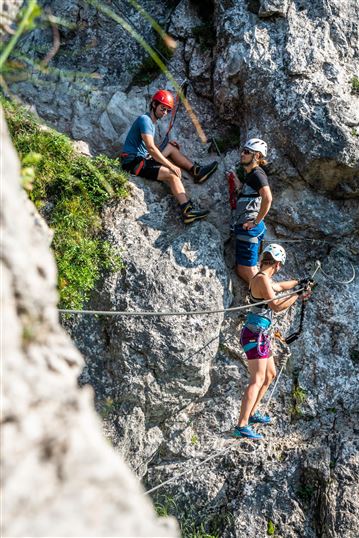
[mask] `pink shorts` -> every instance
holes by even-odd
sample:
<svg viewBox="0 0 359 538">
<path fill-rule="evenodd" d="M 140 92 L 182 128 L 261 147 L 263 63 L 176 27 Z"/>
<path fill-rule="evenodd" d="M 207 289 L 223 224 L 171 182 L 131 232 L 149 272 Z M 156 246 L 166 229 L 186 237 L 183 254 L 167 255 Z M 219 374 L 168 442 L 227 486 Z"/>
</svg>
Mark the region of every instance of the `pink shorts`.
<svg viewBox="0 0 359 538">
<path fill-rule="evenodd" d="M 265 332 L 254 333 L 244 326 L 241 333 L 240 339 L 242 347 L 246 354 L 248 360 L 259 359 L 268 359 L 271 355 L 270 336 Z"/>
</svg>

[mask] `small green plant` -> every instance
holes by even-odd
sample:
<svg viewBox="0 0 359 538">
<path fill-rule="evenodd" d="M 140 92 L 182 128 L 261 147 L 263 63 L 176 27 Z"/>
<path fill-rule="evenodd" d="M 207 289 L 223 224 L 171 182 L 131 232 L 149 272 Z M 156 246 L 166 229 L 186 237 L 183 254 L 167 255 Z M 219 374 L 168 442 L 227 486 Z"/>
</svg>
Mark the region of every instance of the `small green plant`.
<svg viewBox="0 0 359 538">
<path fill-rule="evenodd" d="M 101 212 L 106 202 L 114 198 L 120 198 L 127 195 L 126 183 L 128 177 L 122 170 L 118 159 L 111 159 L 103 155 L 92 159 L 76 153 L 68 137 L 48 128 L 41 126 L 35 118 L 23 108 L 5 99 L 1 99 L 12 138 L 22 163 L 22 182 L 34 204 L 44 216 L 55 234 L 52 245 L 58 269 L 58 285 L 60 296 L 60 305 L 65 308 L 81 308 L 88 299 L 96 282 L 104 271 L 116 271 L 122 267 L 120 253 L 101 237 L 102 228 Z"/>
<path fill-rule="evenodd" d="M 359 93 L 359 77 L 357 76 L 353 76 L 351 80 L 351 84 L 352 90 L 354 93 Z"/>
<path fill-rule="evenodd" d="M 357 129 L 355 128 L 353 128 L 351 132 L 351 135 L 355 137 L 358 137 L 359 135 L 359 133 Z"/>
<path fill-rule="evenodd" d="M 269 519 L 267 523 L 267 535 L 272 536 L 274 535 L 275 531 L 275 525 L 272 520 Z"/>
<path fill-rule="evenodd" d="M 177 511 L 177 506 L 174 500 L 171 496 L 160 496 L 161 502 L 155 502 L 155 508 L 156 512 L 159 517 L 167 517 L 171 515 L 175 515 Z"/>
<path fill-rule="evenodd" d="M 291 414 L 295 416 L 299 416 L 303 413 L 302 412 L 301 406 L 306 402 L 308 397 L 306 391 L 298 385 L 296 385 L 292 392 L 293 405 L 291 410 Z"/>
<path fill-rule="evenodd" d="M 18 17 L 18 24 L 16 29 L 10 40 L 1 48 L 0 63 L 0 73 L 4 70 L 4 66 L 8 58 L 15 47 L 18 41 L 22 34 L 35 28 L 36 24 L 36 19 L 40 16 L 42 12 L 42 8 L 37 4 L 37 0 L 29 0 L 28 3 L 23 6 L 19 12 Z"/>
<path fill-rule="evenodd" d="M 181 534 L 181 538 L 220 538 L 222 533 L 221 531 L 225 524 L 233 524 L 233 515 L 226 513 L 214 514 L 205 521 L 198 522 L 198 514 L 192 507 L 187 513 L 178 507 L 175 501 L 171 496 L 161 495 L 155 501 L 155 508 L 159 517 L 164 517 L 173 516 L 177 518 L 180 526 Z"/>
<path fill-rule="evenodd" d="M 197 435 L 195 434 L 194 433 L 191 437 L 191 444 L 194 445 L 198 445 L 199 441 L 199 439 Z"/>
<path fill-rule="evenodd" d="M 219 538 L 221 537 L 217 534 L 209 534 L 207 533 L 203 524 L 201 524 L 198 528 L 193 530 L 190 534 L 183 534 L 183 538 Z"/>
<path fill-rule="evenodd" d="M 102 417 L 103 418 L 107 418 L 116 408 L 116 404 L 112 398 L 109 397 L 99 403 L 99 412 Z"/>
</svg>

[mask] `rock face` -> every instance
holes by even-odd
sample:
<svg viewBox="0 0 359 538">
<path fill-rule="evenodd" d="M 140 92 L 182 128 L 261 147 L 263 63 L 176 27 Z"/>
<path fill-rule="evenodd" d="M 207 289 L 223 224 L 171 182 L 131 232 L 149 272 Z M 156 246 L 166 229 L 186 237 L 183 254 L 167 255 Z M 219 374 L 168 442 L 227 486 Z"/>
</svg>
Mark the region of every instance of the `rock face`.
<svg viewBox="0 0 359 538">
<path fill-rule="evenodd" d="M 168 419 L 206 393 L 210 384 L 210 369 L 212 357 L 216 352 L 223 313 L 209 315 L 156 317 L 106 317 L 97 321 L 84 319 L 77 329 L 77 341 L 88 357 L 88 367 L 82 375 L 82 381 L 96 380 L 100 409 L 116 417 L 114 440 L 135 468 L 147 464 L 148 459 L 163 442 Z M 223 257 L 223 243 L 220 235 L 213 225 L 203 222 L 184 228 L 172 198 L 161 186 L 156 190 L 139 178 L 133 185 L 131 199 L 109 208 L 104 215 L 108 238 L 123 249 L 124 271 L 106 279 L 95 300 L 98 310 L 161 311 L 185 312 L 204 309 L 222 309 L 229 306 L 231 297 L 228 288 L 228 274 Z M 113 403 L 112 410 L 108 405 L 109 401 Z"/>
<path fill-rule="evenodd" d="M 202 2 L 186 0 L 180 3 L 144 1 L 144 6 L 166 26 L 179 44 L 169 66 L 179 82 L 187 75 L 191 82 L 188 96 L 207 133 L 223 139 L 231 135 L 218 172 L 200 187 L 185 181 L 186 188 L 196 202 L 211 209 L 209 220 L 184 229 L 173 200 L 163 186 L 133 178 L 132 197 L 118 205 L 109 206 L 104 215 L 107 238 L 123 249 L 124 272 L 105 277 L 93 294 L 90 307 L 102 310 L 175 310 L 222 309 L 231 303 L 243 305 L 246 291 L 233 274 L 233 243 L 227 243 L 229 214 L 227 188 L 222 173 L 239 159 L 237 145 L 250 136 L 259 136 L 269 142 L 270 180 L 275 199 L 267 220 L 271 236 L 304 241 L 286 244 L 289 261 L 281 278 L 303 276 L 313 271 L 315 259 L 321 259 L 328 274 L 347 274 L 349 261 L 358 265 L 358 101 L 355 58 L 359 55 L 354 1 L 321 0 L 316 2 L 265 0 Z M 82 317 L 63 321 L 85 356 L 86 364 L 80 380 L 95 387 L 97 408 L 104 418 L 105 432 L 149 489 L 184 472 L 188 473 L 154 493 L 162 504 L 171 501 L 168 509 L 177 510 L 185 534 L 194 534 L 194 525 L 220 537 L 258 536 L 356 538 L 358 526 L 358 367 L 358 277 L 348 287 L 318 274 L 319 286 L 307 308 L 304 334 L 292 347 L 292 354 L 273 396 L 270 411 L 274 419 L 261 446 L 229 440 L 226 434 L 236 422 L 240 401 L 248 376 L 238 337 L 242 317 L 220 314 L 174 318 Z M 66 80 L 54 81 L 45 87 L 27 81 L 12 85 L 14 90 L 35 104 L 39 113 L 57 127 L 89 143 L 92 150 L 116 155 L 134 116 L 142 112 L 155 88 L 168 85 L 163 75 L 142 88 L 133 84 L 131 66 L 136 70 L 141 60 L 133 59 L 133 45 L 114 24 L 74 1 L 60 2 L 72 20 L 80 21 L 78 32 L 65 30 L 61 53 L 53 61 L 57 68 L 68 69 L 79 44 L 87 48 L 80 53 L 77 65 L 101 73 L 104 78 L 75 85 Z M 201 146 L 188 117 L 180 110 L 172 135 L 192 159 L 209 160 L 210 143 Z M 277 320 L 285 333 L 298 325 L 298 307 Z M 27 52 L 44 34 L 38 30 L 23 41 L 22 45 Z M 127 61 L 119 65 L 119 56 L 109 52 L 119 38 Z M 199 468 L 192 467 L 222 451 Z"/>
<path fill-rule="evenodd" d="M 298 1 L 291 2 L 230 2 L 226 10 L 218 10 L 217 33 L 217 56 L 214 75 L 215 102 L 225 119 L 245 126 L 248 134 L 260 133 L 274 147 L 279 149 L 281 160 L 285 159 L 295 167 L 300 178 L 317 190 L 330 191 L 338 197 L 348 197 L 358 193 L 358 96 L 352 78 L 357 75 L 355 60 L 359 53 L 357 24 L 352 17 L 354 2 L 321 1 L 308 4 Z"/>
<path fill-rule="evenodd" d="M 134 536 L 176 536 L 176 526 L 172 520 L 158 520 L 136 479 L 102 436 L 98 419 L 92 408 L 92 391 L 88 388 L 79 390 L 76 379 L 83 365 L 82 358 L 58 323 L 55 263 L 48 247 L 48 238 L 29 212 L 26 197 L 20 186 L 18 159 L 7 135 L 5 122 L 1 116 L 2 176 L 1 234 L 2 242 L 1 270 L 2 274 L 1 302 L 3 326 L 2 449 L 3 505 L 2 536 Z"/>
</svg>

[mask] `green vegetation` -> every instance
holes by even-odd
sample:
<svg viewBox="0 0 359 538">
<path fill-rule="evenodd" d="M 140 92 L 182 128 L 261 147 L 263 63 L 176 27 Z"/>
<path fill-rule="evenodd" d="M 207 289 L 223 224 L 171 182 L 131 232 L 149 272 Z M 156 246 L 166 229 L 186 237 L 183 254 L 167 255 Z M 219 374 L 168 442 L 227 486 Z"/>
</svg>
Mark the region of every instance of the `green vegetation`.
<svg viewBox="0 0 359 538">
<path fill-rule="evenodd" d="M 359 133 L 357 129 L 355 128 L 354 127 L 351 131 L 351 135 L 355 137 L 358 137 L 359 135 Z"/>
<path fill-rule="evenodd" d="M 191 437 L 191 444 L 193 445 L 197 445 L 199 443 L 199 439 L 197 435 L 195 434 L 194 433 Z"/>
<path fill-rule="evenodd" d="M 272 520 L 269 519 L 267 523 L 267 535 L 272 536 L 274 535 L 275 531 L 275 525 Z"/>
<path fill-rule="evenodd" d="M 0 63 L 0 73 L 2 72 L 5 64 L 8 58 L 15 47 L 18 41 L 22 34 L 35 28 L 36 24 L 35 22 L 37 18 L 41 15 L 42 10 L 40 6 L 38 5 L 36 0 L 29 0 L 27 4 L 22 7 L 18 14 L 18 25 L 16 30 L 8 42 L 4 44 L 1 48 Z"/>
<path fill-rule="evenodd" d="M 307 392 L 302 388 L 298 385 L 296 385 L 292 392 L 293 404 L 291 411 L 292 416 L 299 416 L 302 414 L 301 405 L 303 405 L 307 400 Z"/>
<path fill-rule="evenodd" d="M 106 399 L 98 403 L 99 413 L 103 419 L 110 417 L 108 416 L 117 409 L 116 403 L 111 397 L 107 397 Z"/>
<path fill-rule="evenodd" d="M 126 196 L 126 174 L 121 170 L 119 159 L 111 159 L 102 155 L 92 159 L 78 154 L 74 151 L 69 138 L 51 129 L 41 126 L 31 114 L 14 103 L 1 99 L 13 141 L 22 162 L 22 180 L 30 198 L 43 215 L 54 232 L 53 247 L 59 274 L 58 284 L 61 306 L 67 308 L 81 308 L 90 295 L 92 289 L 103 271 L 119 270 L 122 266 L 120 256 L 109 243 L 101 239 L 101 211 L 105 203 L 112 199 Z"/>
<path fill-rule="evenodd" d="M 196 511 L 194 509 L 187 513 L 180 511 L 173 497 L 161 495 L 158 502 L 155 502 L 155 508 L 158 516 L 163 517 L 173 516 L 177 518 L 180 526 L 182 538 L 220 538 L 223 527 L 225 523 L 231 523 L 231 518 L 229 514 L 223 514 L 215 515 L 207 521 L 198 524 L 197 520 L 198 516 Z"/>
<path fill-rule="evenodd" d="M 161 502 L 159 502 L 155 503 L 155 509 L 159 517 L 167 517 L 171 515 L 173 515 L 174 511 L 178 508 L 173 498 L 169 496 L 162 496 L 161 498 Z"/>
<path fill-rule="evenodd" d="M 359 93 L 359 77 L 355 76 L 353 76 L 351 80 L 351 84 L 352 90 L 354 93 Z"/>
</svg>

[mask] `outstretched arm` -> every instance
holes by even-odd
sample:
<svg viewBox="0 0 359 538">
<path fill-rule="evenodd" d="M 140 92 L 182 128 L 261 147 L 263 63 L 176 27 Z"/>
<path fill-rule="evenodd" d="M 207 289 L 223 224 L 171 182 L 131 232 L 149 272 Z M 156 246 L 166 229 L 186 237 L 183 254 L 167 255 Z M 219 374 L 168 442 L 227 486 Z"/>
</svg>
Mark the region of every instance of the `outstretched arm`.
<svg viewBox="0 0 359 538">
<path fill-rule="evenodd" d="M 289 281 L 285 281 L 273 283 L 273 290 L 277 292 L 288 290 L 289 290 L 293 288 L 299 284 L 299 280 L 287 280 Z"/>
<path fill-rule="evenodd" d="M 296 293 L 289 297 L 281 299 L 275 299 L 276 295 L 271 283 L 265 278 L 261 278 L 259 275 L 258 279 L 259 291 L 263 299 L 274 299 L 267 305 L 275 312 L 280 312 L 290 307 L 298 299 L 299 295 Z M 299 282 L 297 281 L 287 281 L 290 282 Z M 282 289 L 277 291 L 284 291 Z M 290 287 L 285 289 L 291 289 Z"/>
</svg>

